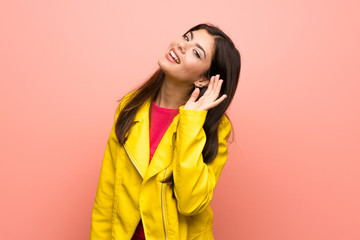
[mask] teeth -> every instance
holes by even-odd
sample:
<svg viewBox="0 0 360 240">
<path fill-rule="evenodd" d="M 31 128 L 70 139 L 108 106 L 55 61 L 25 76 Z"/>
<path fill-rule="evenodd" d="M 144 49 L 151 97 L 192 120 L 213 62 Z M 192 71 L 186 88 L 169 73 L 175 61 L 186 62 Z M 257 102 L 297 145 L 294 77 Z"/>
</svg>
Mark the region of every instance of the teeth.
<svg viewBox="0 0 360 240">
<path fill-rule="evenodd" d="M 170 50 L 170 54 L 174 59 L 178 64 L 179 62 L 179 60 L 176 55 L 173 51 L 174 50 Z"/>
</svg>

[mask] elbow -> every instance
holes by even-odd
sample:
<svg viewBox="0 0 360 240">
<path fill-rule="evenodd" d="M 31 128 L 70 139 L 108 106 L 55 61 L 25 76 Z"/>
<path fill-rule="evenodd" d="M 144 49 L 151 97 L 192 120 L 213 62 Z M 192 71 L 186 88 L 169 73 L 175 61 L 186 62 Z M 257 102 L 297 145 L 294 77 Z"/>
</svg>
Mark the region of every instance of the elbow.
<svg viewBox="0 0 360 240">
<path fill-rule="evenodd" d="M 206 209 L 210 203 L 211 199 L 211 197 L 210 196 L 206 196 L 203 200 L 200 200 L 196 201 L 195 197 L 191 197 L 194 199 L 185 199 L 182 201 L 177 200 L 177 206 L 178 212 L 182 215 L 187 216 L 191 216 L 196 215 L 200 213 Z"/>
<path fill-rule="evenodd" d="M 186 216 L 193 216 L 198 214 L 202 212 L 205 208 L 182 208 L 178 206 L 178 211 L 181 215 Z"/>
</svg>

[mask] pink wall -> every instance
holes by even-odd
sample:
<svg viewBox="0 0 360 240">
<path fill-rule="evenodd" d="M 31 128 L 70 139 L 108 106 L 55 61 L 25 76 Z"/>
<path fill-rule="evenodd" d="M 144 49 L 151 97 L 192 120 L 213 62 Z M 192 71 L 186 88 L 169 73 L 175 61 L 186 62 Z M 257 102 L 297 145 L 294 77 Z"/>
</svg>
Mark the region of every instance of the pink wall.
<svg viewBox="0 0 360 240">
<path fill-rule="evenodd" d="M 103 154 L 113 119 L 117 99 L 147 78 L 157 67 L 157 60 L 172 39 L 197 23 L 204 22 L 215 23 L 231 36 L 242 54 L 242 68 L 239 89 L 229 112 L 235 129 L 235 139 L 230 148 L 230 156 L 215 193 L 213 204 L 215 214 L 214 229 L 216 239 L 279 240 L 360 239 L 360 152 L 360 116 L 359 51 L 360 5 L 358 0 L 328 1 L 297 0 L 247 1 L 74 1 L 15 1 L 0 2 L 0 133 L 0 229 L 1 239 L 88 239 L 91 214 Z"/>
</svg>

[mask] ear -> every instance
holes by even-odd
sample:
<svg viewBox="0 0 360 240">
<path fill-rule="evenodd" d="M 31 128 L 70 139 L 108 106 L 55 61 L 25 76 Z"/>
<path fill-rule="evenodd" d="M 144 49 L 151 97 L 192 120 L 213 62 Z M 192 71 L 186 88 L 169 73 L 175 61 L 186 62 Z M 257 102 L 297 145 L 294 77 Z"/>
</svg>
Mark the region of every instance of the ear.
<svg viewBox="0 0 360 240">
<path fill-rule="evenodd" d="M 208 85 L 210 82 L 210 80 L 206 77 L 204 76 L 202 77 L 194 83 L 195 86 L 200 88 L 208 86 Z"/>
</svg>

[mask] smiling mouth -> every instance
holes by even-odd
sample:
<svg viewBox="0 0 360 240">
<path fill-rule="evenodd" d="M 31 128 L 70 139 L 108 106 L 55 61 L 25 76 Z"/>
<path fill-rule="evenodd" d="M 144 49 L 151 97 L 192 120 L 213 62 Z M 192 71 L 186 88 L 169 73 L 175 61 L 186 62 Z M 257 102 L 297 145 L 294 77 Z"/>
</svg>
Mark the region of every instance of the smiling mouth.
<svg viewBox="0 0 360 240">
<path fill-rule="evenodd" d="M 177 56 L 173 50 L 171 49 L 169 53 L 171 57 L 172 57 L 177 64 L 181 63 L 180 62 L 179 58 Z"/>
</svg>

